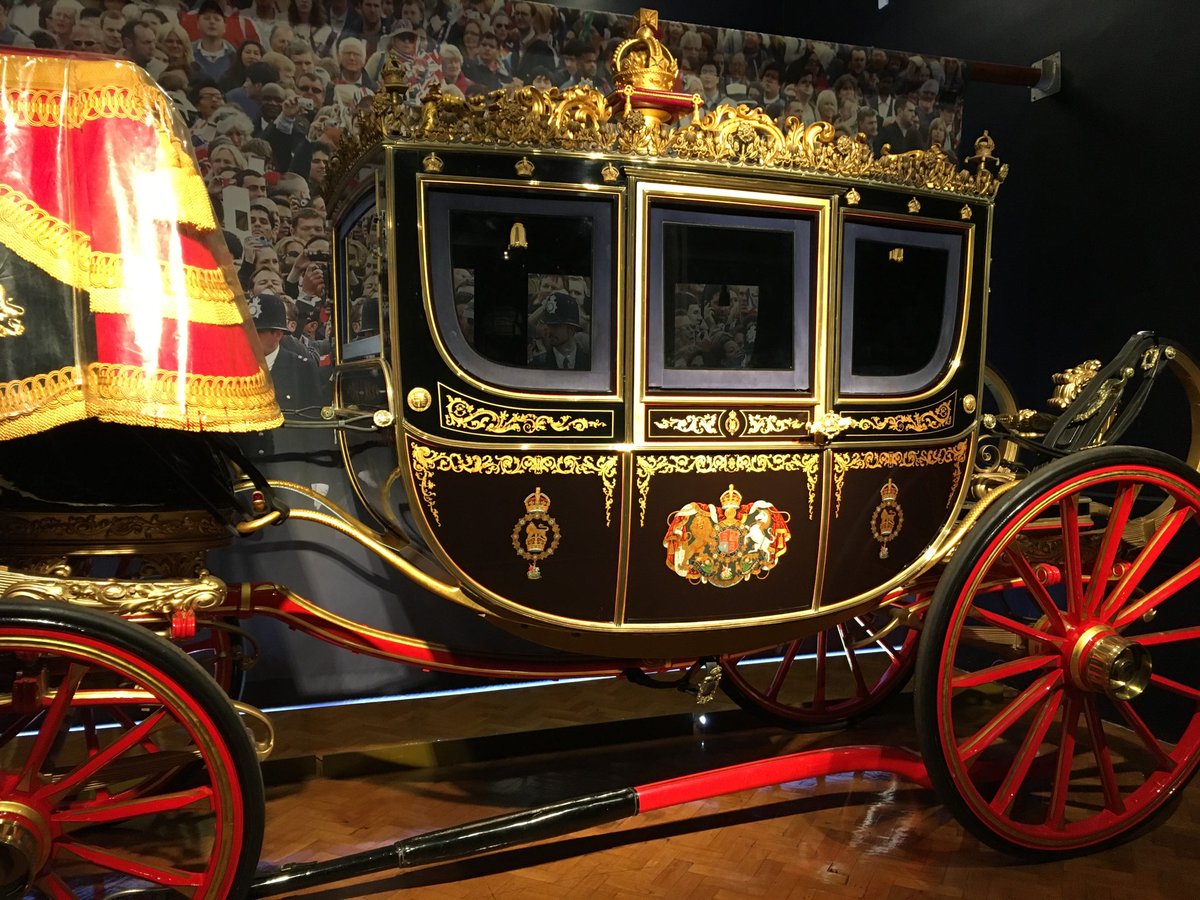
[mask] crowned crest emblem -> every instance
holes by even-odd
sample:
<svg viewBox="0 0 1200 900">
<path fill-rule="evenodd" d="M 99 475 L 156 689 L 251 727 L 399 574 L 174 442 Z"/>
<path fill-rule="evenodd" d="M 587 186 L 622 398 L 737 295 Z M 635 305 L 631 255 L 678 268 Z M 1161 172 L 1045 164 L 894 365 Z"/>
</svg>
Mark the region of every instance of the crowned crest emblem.
<svg viewBox="0 0 1200 900">
<path fill-rule="evenodd" d="M 880 490 L 881 502 L 873 511 L 870 522 L 871 533 L 874 539 L 880 543 L 879 559 L 887 559 L 889 555 L 888 544 L 896 538 L 902 530 L 904 517 L 903 510 L 898 501 L 899 489 L 890 478 Z"/>
<path fill-rule="evenodd" d="M 612 61 L 614 80 L 619 88 L 630 86 L 636 88 L 663 91 L 669 91 L 673 88 L 678 71 L 676 60 L 667 48 L 658 38 L 658 15 L 656 11 L 643 8 L 638 11 L 631 25 L 635 35 L 618 45 L 613 54 Z"/>
<path fill-rule="evenodd" d="M 536 486 L 534 492 L 526 496 L 524 503 L 526 514 L 517 521 L 511 534 L 512 544 L 519 556 L 529 562 L 527 576 L 531 581 L 542 578 L 539 562 L 551 556 L 558 546 L 561 534 L 559 525 L 548 513 L 551 503 L 550 498 Z"/>
<path fill-rule="evenodd" d="M 784 554 L 791 535 L 787 524 L 791 516 L 768 501 L 759 500 L 744 504 L 742 494 L 731 484 L 720 498 L 719 505 L 693 501 L 671 515 L 663 544 L 666 549 L 666 565 L 693 584 L 708 584 L 726 589 L 753 577 L 764 578 Z"/>
</svg>

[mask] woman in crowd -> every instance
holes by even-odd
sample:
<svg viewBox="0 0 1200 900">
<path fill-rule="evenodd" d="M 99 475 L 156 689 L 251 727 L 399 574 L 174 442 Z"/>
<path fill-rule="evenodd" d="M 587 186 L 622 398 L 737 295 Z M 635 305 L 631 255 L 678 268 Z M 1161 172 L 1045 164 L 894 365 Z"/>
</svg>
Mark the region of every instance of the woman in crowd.
<svg viewBox="0 0 1200 900">
<path fill-rule="evenodd" d="M 325 12 L 325 0 L 290 0 L 288 7 L 288 21 L 297 37 L 304 39 L 312 46 L 317 57 L 331 56 L 336 37 L 331 27 L 326 23 Z"/>
<path fill-rule="evenodd" d="M 832 124 L 837 121 L 838 115 L 838 103 L 835 93 L 831 90 L 822 90 L 817 98 L 816 108 L 819 120 L 828 122 Z"/>
<path fill-rule="evenodd" d="M 229 68 L 219 82 L 219 86 L 224 91 L 228 91 L 243 85 L 247 76 L 247 71 L 251 65 L 262 60 L 264 53 L 263 44 L 256 40 L 248 39 L 239 46 L 236 54 Z"/>
</svg>

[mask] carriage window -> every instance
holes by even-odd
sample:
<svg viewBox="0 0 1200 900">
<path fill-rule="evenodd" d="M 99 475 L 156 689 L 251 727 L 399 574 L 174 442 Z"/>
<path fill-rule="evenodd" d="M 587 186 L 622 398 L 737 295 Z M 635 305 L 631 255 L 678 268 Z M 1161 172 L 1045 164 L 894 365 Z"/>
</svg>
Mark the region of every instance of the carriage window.
<svg viewBox="0 0 1200 900">
<path fill-rule="evenodd" d="M 596 198 L 467 194 L 455 191 L 431 189 L 427 195 L 428 245 L 435 310 L 439 330 L 452 355 L 473 374 L 501 385 L 542 390 L 608 390 L 611 386 L 611 278 L 613 231 L 612 200 Z"/>
<path fill-rule="evenodd" d="M 950 357 L 958 318 L 962 245 L 962 235 L 919 231 L 908 228 L 850 223 L 845 226 L 843 264 L 841 389 L 845 393 L 910 393 L 926 387 L 942 372 Z"/>
<path fill-rule="evenodd" d="M 380 223 L 375 195 L 371 192 L 354 208 L 339 227 L 336 251 L 339 283 L 342 358 L 351 359 L 380 354 L 387 336 L 388 307 L 380 301 L 383 296 L 380 245 L 383 233 Z M 312 310 L 300 309 L 303 321 L 299 324 L 308 338 L 319 343 L 333 337 L 329 333 L 328 310 L 317 308 Z M 322 268 L 328 279 L 329 255 L 327 249 L 322 256 L 309 252 L 309 264 Z M 303 294 L 304 284 L 302 271 L 301 289 Z"/>
<path fill-rule="evenodd" d="M 811 301 L 811 222 L 790 214 L 776 217 L 744 214 L 731 210 L 654 207 L 650 208 L 649 323 L 649 379 L 650 387 L 692 389 L 810 389 L 809 312 Z"/>
</svg>

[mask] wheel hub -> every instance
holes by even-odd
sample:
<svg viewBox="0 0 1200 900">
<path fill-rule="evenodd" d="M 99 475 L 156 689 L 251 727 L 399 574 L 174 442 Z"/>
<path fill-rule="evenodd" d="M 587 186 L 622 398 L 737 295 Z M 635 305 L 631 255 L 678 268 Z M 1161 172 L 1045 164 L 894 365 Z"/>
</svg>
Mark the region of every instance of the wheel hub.
<svg viewBox="0 0 1200 900">
<path fill-rule="evenodd" d="M 48 860 L 52 842 L 50 831 L 45 819 L 35 808 L 18 802 L 6 801 L 0 803 L 0 898 L 23 897 L 31 886 L 34 878 Z"/>
<path fill-rule="evenodd" d="M 1148 650 L 1143 646 L 1120 635 L 1108 626 L 1096 625 L 1082 632 L 1075 641 L 1070 657 L 1069 675 L 1078 687 L 1095 692 L 1102 692 L 1118 700 L 1131 700 L 1140 695 L 1149 684 L 1152 671 L 1152 661 Z"/>
</svg>

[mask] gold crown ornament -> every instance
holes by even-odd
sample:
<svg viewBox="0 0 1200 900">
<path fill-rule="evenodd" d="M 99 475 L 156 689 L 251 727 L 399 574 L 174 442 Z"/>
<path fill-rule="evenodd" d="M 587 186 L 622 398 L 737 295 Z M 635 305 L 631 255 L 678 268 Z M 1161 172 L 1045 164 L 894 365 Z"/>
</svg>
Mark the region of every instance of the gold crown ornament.
<svg viewBox="0 0 1200 900">
<path fill-rule="evenodd" d="M 722 510 L 737 509 L 741 507 L 743 497 L 741 493 L 737 491 L 733 484 L 730 484 L 728 490 L 721 495 L 720 502 Z"/>
<path fill-rule="evenodd" d="M 899 490 L 893 481 L 889 478 L 880 491 L 881 498 L 884 503 L 894 503 L 898 496 Z"/>
<path fill-rule="evenodd" d="M 614 51 L 612 59 L 612 69 L 618 89 L 628 86 L 638 89 L 661 91 L 672 91 L 678 74 L 678 67 L 675 59 L 667 48 L 658 38 L 658 11 L 641 8 L 633 19 L 634 36 L 620 43 Z"/>
<path fill-rule="evenodd" d="M 525 497 L 524 503 L 527 514 L 531 515 L 538 514 L 544 514 L 548 512 L 551 502 L 549 497 L 541 492 L 540 486 L 535 488 L 535 491 Z"/>
</svg>

